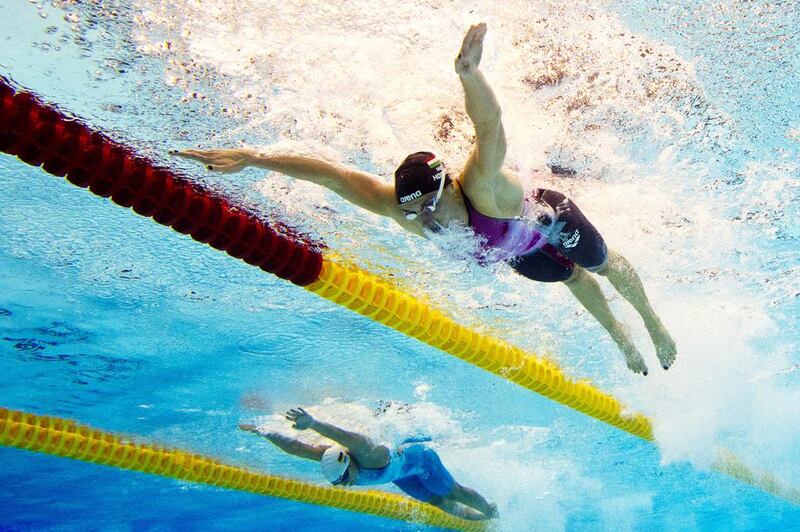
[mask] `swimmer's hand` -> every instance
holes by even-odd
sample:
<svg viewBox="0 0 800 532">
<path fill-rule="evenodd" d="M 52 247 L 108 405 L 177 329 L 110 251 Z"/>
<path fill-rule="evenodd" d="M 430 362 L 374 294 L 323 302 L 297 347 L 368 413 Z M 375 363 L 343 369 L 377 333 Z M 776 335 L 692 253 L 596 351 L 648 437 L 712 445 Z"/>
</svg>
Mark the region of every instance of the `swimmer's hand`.
<svg viewBox="0 0 800 532">
<path fill-rule="evenodd" d="M 293 424 L 293 428 L 300 430 L 305 430 L 311 427 L 315 422 L 314 418 L 301 407 L 297 407 L 296 409 L 292 409 L 287 412 L 285 416 L 287 420 L 291 421 Z"/>
<path fill-rule="evenodd" d="M 257 434 L 259 433 L 256 427 L 256 426 L 248 424 L 241 424 L 237 427 L 240 429 L 247 432 L 251 432 Z"/>
<path fill-rule="evenodd" d="M 459 76 L 472 76 L 477 70 L 482 56 L 483 40 L 487 31 L 487 27 L 485 23 L 481 23 L 476 25 L 472 25 L 467 31 L 464 37 L 460 51 L 455 61 L 455 69 Z"/>
<path fill-rule="evenodd" d="M 238 172 L 251 165 L 257 160 L 257 153 L 249 149 L 240 148 L 240 149 L 182 150 L 181 151 L 171 150 L 169 154 L 175 156 L 181 157 L 197 161 L 205 165 L 208 170 L 226 173 L 233 173 Z"/>
</svg>

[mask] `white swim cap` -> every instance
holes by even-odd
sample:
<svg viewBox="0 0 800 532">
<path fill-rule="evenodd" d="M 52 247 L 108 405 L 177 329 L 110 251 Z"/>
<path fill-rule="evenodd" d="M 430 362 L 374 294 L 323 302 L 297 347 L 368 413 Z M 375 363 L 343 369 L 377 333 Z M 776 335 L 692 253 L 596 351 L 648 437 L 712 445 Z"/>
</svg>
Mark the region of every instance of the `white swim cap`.
<svg viewBox="0 0 800 532">
<path fill-rule="evenodd" d="M 328 481 L 332 483 L 337 483 L 346 472 L 351 460 L 351 458 L 346 448 L 337 445 L 333 445 L 324 452 L 321 459 L 321 469 L 323 474 Z"/>
</svg>

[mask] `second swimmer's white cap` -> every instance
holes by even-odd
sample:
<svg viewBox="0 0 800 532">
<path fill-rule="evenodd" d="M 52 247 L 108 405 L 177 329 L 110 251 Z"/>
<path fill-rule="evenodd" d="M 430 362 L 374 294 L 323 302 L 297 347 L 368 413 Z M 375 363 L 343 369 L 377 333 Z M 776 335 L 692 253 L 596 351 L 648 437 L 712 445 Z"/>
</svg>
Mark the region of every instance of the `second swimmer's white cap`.
<svg viewBox="0 0 800 532">
<path fill-rule="evenodd" d="M 323 474 L 328 481 L 332 483 L 337 483 L 342 477 L 350 464 L 351 458 L 346 448 L 336 445 L 334 445 L 325 450 L 321 459 L 321 469 Z"/>
</svg>

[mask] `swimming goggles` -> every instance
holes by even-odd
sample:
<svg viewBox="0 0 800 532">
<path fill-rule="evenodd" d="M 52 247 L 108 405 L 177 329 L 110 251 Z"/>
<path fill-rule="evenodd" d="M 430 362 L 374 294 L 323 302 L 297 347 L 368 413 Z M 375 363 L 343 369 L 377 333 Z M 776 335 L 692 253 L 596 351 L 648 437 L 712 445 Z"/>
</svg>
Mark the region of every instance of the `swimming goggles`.
<svg viewBox="0 0 800 532">
<path fill-rule="evenodd" d="M 415 220 L 421 214 L 425 212 L 434 213 L 436 206 L 442 195 L 446 179 L 446 174 L 443 166 L 441 166 L 440 175 L 440 184 L 435 197 L 423 204 L 421 212 L 415 212 L 411 211 L 405 212 L 405 218 L 408 220 Z"/>
<path fill-rule="evenodd" d="M 335 486 L 338 485 L 345 483 L 349 480 L 350 474 L 350 468 L 348 467 L 340 477 L 331 484 Z"/>
</svg>

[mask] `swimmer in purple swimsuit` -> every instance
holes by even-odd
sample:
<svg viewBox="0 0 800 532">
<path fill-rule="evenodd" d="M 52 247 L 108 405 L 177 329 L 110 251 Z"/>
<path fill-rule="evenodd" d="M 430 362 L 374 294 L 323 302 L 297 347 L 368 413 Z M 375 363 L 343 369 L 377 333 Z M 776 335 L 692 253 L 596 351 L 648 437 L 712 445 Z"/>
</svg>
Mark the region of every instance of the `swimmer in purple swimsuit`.
<svg viewBox="0 0 800 532">
<path fill-rule="evenodd" d="M 300 430 L 310 429 L 333 441 L 336 445 L 312 445 L 274 432 L 262 433 L 255 426 L 243 424 L 239 428 L 266 438 L 285 452 L 299 457 L 320 461 L 322 473 L 332 485 L 376 485 L 392 483 L 415 499 L 431 504 L 455 516 L 470 520 L 485 520 L 497 517 L 497 508 L 478 493 L 457 483 L 442 463 L 437 453 L 427 445 L 407 440 L 396 446 L 378 445 L 365 436 L 316 420 L 301 407 L 287 411 L 286 418 L 293 423 L 293 428 Z"/>
<path fill-rule="evenodd" d="M 405 229 L 422 236 L 441 231 L 452 224 L 470 227 L 481 240 L 486 252 L 479 258 L 483 261 L 507 261 L 520 275 L 542 282 L 562 281 L 580 302 L 608 332 L 619 347 L 631 371 L 647 375 L 647 365 L 622 324 L 611 312 L 606 298 L 591 272 L 606 277 L 612 285 L 640 314 L 653 343 L 661 366 L 667 370 L 676 358 L 676 345 L 649 303 L 642 284 L 631 264 L 620 254 L 608 249 L 602 237 L 571 200 L 556 191 L 541 189 L 526 194 L 518 178 L 505 169 L 506 141 L 499 104 L 479 67 L 486 27 L 483 23 L 469 27 L 454 64 L 465 93 L 466 111 L 475 127 L 476 143 L 463 169 L 454 177 L 446 172 L 442 163 L 430 152 L 420 152 L 409 155 L 396 170 L 394 183 L 387 183 L 378 176 L 317 159 L 289 154 L 264 154 L 250 149 L 186 150 L 173 154 L 200 161 L 211 171 L 236 172 L 250 166 L 261 167 L 327 187 L 354 204 L 378 214 L 392 218 Z"/>
</svg>

